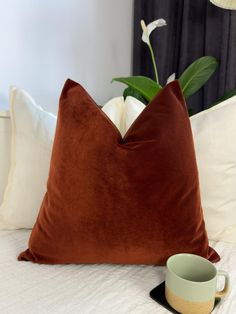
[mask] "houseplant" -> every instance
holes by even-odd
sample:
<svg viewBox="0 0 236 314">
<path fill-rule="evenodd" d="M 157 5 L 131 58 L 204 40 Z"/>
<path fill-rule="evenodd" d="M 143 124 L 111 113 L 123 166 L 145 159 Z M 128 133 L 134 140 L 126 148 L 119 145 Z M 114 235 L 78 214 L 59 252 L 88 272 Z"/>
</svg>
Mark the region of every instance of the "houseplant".
<svg viewBox="0 0 236 314">
<path fill-rule="evenodd" d="M 148 46 L 150 53 L 154 70 L 155 76 L 155 80 L 149 77 L 143 76 L 117 77 L 113 78 L 112 82 L 116 81 L 127 85 L 123 93 L 124 99 L 128 96 L 132 96 L 140 100 L 146 104 L 152 100 L 152 99 L 162 88 L 159 81 L 157 66 L 150 38 L 151 33 L 156 29 L 168 25 L 164 19 L 158 19 L 147 25 L 142 19 L 141 26 L 143 31 L 142 36 L 142 41 Z M 203 56 L 195 61 L 187 67 L 181 75 L 176 79 L 178 79 L 184 95 L 186 99 L 187 99 L 200 90 L 207 82 L 216 70 L 218 66 L 218 61 L 212 56 Z M 219 101 L 215 102 L 212 106 L 236 94 L 236 89 L 233 89 L 222 96 Z M 175 72 L 167 79 L 167 83 L 175 79 Z M 191 108 L 189 111 L 191 116 Z"/>
</svg>

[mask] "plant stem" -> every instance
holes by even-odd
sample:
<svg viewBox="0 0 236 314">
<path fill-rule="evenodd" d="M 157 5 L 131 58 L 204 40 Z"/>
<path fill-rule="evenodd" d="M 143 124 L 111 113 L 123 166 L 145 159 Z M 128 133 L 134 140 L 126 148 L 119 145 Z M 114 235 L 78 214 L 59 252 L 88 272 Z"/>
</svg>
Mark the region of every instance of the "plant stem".
<svg viewBox="0 0 236 314">
<path fill-rule="evenodd" d="M 150 42 L 149 44 L 148 44 L 152 59 L 152 61 L 154 69 L 156 80 L 157 84 L 159 84 L 159 80 L 158 75 L 156 63 L 154 53 Z"/>
</svg>

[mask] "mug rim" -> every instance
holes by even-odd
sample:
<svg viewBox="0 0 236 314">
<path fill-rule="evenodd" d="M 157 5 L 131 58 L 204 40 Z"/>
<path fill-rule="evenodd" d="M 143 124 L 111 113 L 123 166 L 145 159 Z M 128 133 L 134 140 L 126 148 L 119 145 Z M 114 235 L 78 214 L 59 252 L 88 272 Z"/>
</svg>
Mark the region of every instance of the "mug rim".
<svg viewBox="0 0 236 314">
<path fill-rule="evenodd" d="M 184 281 L 185 282 L 196 284 L 198 285 L 205 284 L 212 281 L 216 278 L 217 273 L 217 269 L 216 268 L 210 261 L 206 259 L 201 256 L 195 254 L 187 253 L 179 253 L 173 255 L 168 258 L 166 265 L 167 268 L 170 273 L 179 279 Z M 174 272 L 171 268 L 170 264 L 173 259 L 177 257 L 178 256 L 190 256 L 202 261 L 209 265 L 214 271 L 215 276 L 211 278 L 211 279 L 203 281 L 198 281 L 190 280 L 183 278 Z"/>
</svg>

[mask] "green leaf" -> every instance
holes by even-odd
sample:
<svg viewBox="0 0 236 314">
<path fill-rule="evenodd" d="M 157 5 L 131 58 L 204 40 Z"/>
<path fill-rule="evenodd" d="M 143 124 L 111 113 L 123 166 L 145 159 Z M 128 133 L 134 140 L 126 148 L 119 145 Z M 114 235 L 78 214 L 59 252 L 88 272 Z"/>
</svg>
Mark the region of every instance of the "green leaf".
<svg viewBox="0 0 236 314">
<path fill-rule="evenodd" d="M 194 62 L 183 72 L 179 78 L 179 81 L 184 95 L 186 99 L 198 91 L 208 80 L 218 67 L 218 63 L 216 59 L 214 57 L 210 56 L 205 56 L 198 59 Z"/>
<path fill-rule="evenodd" d="M 147 105 L 147 101 L 134 89 L 130 87 L 128 87 L 124 90 L 123 95 L 123 96 L 125 100 L 127 96 L 131 96 L 137 99 L 146 105 Z"/>
<path fill-rule="evenodd" d="M 161 86 L 151 79 L 147 77 L 143 76 L 135 76 L 131 77 L 123 77 L 113 78 L 112 81 L 113 82 L 115 81 L 123 83 L 137 91 L 140 95 L 144 97 L 147 101 L 151 101 L 154 97 L 160 90 Z"/>
<path fill-rule="evenodd" d="M 191 117 L 193 114 L 193 110 L 194 109 L 190 108 L 188 110 L 189 117 Z"/>
<path fill-rule="evenodd" d="M 236 88 L 235 88 L 231 90 L 226 92 L 219 100 L 212 105 L 210 106 L 212 107 L 228 99 L 229 98 L 230 98 L 236 95 Z"/>
</svg>

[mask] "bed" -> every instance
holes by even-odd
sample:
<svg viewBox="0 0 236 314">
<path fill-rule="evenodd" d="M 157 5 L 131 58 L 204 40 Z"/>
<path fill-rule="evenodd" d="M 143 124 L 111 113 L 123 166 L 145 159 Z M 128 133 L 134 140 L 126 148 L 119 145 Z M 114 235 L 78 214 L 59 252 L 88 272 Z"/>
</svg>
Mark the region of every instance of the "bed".
<svg viewBox="0 0 236 314">
<path fill-rule="evenodd" d="M 147 266 L 96 265 L 54 265 L 56 266 L 34 264 L 27 262 L 18 262 L 16 258 L 19 252 L 26 248 L 27 243 L 30 231 L 26 230 L 19 230 L 15 231 L 0 231 L 0 250 L 1 254 L 0 261 L 0 314 L 29 314 L 59 313 L 106 314 L 121 314 L 132 313 L 134 314 L 169 313 L 149 297 L 149 291 L 154 287 L 163 281 L 165 273 L 165 267 Z M 211 242 L 212 246 L 220 253 L 222 260 L 217 264 L 217 268 L 223 269 L 229 272 L 231 280 L 231 289 L 230 293 L 225 300 L 222 300 L 220 305 L 215 309 L 214 313 L 227 314 L 235 313 L 236 305 L 236 244 L 225 243 L 221 242 Z"/>
</svg>

